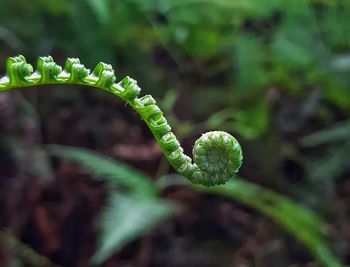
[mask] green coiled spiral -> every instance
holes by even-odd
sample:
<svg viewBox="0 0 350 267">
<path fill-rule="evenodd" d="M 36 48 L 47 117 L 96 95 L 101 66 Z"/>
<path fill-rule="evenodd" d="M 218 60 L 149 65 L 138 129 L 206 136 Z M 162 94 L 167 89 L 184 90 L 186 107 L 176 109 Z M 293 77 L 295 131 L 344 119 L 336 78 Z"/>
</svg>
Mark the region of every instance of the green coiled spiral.
<svg viewBox="0 0 350 267">
<path fill-rule="evenodd" d="M 25 58 L 21 55 L 15 57 L 11 57 L 7 60 L 6 69 L 6 75 L 0 79 L 0 92 L 14 88 L 52 84 L 77 84 L 96 87 L 107 91 L 119 97 L 128 103 L 140 116 L 146 123 L 150 129 L 165 155 L 176 170 L 179 173 L 194 183 L 209 186 L 222 184 L 234 177 L 242 163 L 242 151 L 240 145 L 236 139 L 226 132 L 216 131 L 206 133 L 196 141 L 193 149 L 194 163 L 192 163 L 192 159 L 186 155 L 159 107 L 158 107 L 154 98 L 150 95 L 146 95 L 142 97 L 138 97 L 141 90 L 136 81 L 128 76 L 116 83 L 116 78 L 112 66 L 104 63 L 98 63 L 92 72 L 83 65 L 78 58 L 71 58 L 67 59 L 64 69 L 60 66 L 56 64 L 51 56 L 41 57 L 38 59 L 36 71 L 33 71 L 33 67 L 27 63 Z"/>
</svg>

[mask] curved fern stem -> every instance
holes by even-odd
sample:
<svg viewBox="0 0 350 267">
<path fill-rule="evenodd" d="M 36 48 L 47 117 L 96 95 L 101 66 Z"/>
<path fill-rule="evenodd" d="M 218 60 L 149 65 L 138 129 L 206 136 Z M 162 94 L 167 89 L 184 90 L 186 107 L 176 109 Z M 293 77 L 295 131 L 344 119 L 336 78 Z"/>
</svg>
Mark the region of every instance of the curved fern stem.
<svg viewBox="0 0 350 267">
<path fill-rule="evenodd" d="M 207 185 L 207 186 L 223 184 L 235 175 L 242 163 L 242 150 L 237 140 L 226 132 L 215 131 L 207 133 L 197 140 L 193 149 L 194 162 L 193 164 L 191 158 L 184 154 L 183 149 L 176 138 L 162 112 L 151 95 L 139 96 L 141 90 L 136 81 L 128 76 L 116 83 L 116 78 L 111 65 L 103 63 L 98 63 L 94 70 L 91 72 L 82 64 L 78 58 L 71 58 L 67 59 L 64 69 L 60 66 L 56 64 L 51 56 L 43 57 L 38 58 L 37 69 L 34 71 L 32 66 L 26 62 L 25 56 L 19 55 L 20 56 L 8 58 L 6 66 L 6 75 L 0 79 L 0 92 L 14 88 L 52 84 L 77 84 L 95 87 L 109 92 L 119 97 L 126 102 L 136 111 L 149 127 L 165 155 L 172 165 L 179 173 L 187 178 L 193 183 Z"/>
</svg>

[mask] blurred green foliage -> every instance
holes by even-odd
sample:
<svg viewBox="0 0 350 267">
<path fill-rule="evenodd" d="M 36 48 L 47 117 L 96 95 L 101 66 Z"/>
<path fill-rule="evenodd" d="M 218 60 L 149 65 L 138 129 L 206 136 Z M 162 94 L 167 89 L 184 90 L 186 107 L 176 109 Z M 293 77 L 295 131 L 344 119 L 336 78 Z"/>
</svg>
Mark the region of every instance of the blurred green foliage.
<svg viewBox="0 0 350 267">
<path fill-rule="evenodd" d="M 124 245 L 142 235 L 153 226 L 160 221 L 173 215 L 176 211 L 175 204 L 160 198 L 157 195 L 157 188 L 146 175 L 120 162 L 96 154 L 88 150 L 55 145 L 48 146 L 51 155 L 62 157 L 79 163 L 85 169 L 95 177 L 101 180 L 105 180 L 110 188 L 109 192 L 110 196 L 105 207 L 100 216 L 98 225 L 99 227 L 99 247 L 90 261 L 95 265 L 101 264 L 110 256 Z"/>
<path fill-rule="evenodd" d="M 154 95 L 159 101 L 174 129 L 185 141 L 204 131 L 218 129 L 236 133 L 243 142 L 246 162 L 242 169 L 243 176 L 295 198 L 304 205 L 315 209 L 328 217 L 335 216 L 336 186 L 350 170 L 349 159 L 350 144 L 347 140 L 350 130 L 348 119 L 350 111 L 350 2 L 337 0 L 264 0 L 258 1 L 226 0 L 41 0 L 28 2 L 24 0 L 2 0 L 0 6 L 0 58 L 3 62 L 6 57 L 21 53 L 32 59 L 49 53 L 59 60 L 71 56 L 79 57 L 92 68 L 99 61 L 112 63 L 119 77 L 129 75 L 137 79 L 144 92 Z M 118 185 L 127 188 L 141 182 L 153 198 L 156 190 L 143 174 L 131 173 L 123 167 L 116 170 L 112 163 L 102 163 L 96 157 L 92 162 L 104 166 L 101 175 L 105 179 L 118 173 Z M 51 92 L 55 97 L 79 101 L 79 93 L 66 92 Z M 60 155 L 86 161 L 85 155 L 60 151 Z M 239 191 L 234 191 L 233 197 L 252 200 L 255 195 L 238 195 Z M 90 173 L 96 173 L 95 165 L 86 164 Z M 150 201 L 150 206 L 159 204 L 157 196 L 155 202 Z M 165 212 L 157 215 L 160 219 L 169 213 Z M 110 211 L 114 213 L 112 197 Z M 277 210 L 262 210 L 269 214 Z M 135 199 L 126 200 L 129 206 Z M 251 205 L 259 205 L 259 199 Z M 118 248 L 115 243 L 109 247 Z M 219 194 L 231 195 L 224 191 Z M 142 229 L 132 229 L 139 233 Z"/>
<path fill-rule="evenodd" d="M 198 79 L 188 81 L 186 85 L 177 90 L 191 91 L 189 98 L 194 99 L 201 98 L 200 104 L 189 107 L 190 111 L 198 117 L 203 118 L 229 106 L 236 115 L 228 116 L 231 120 L 230 127 L 247 138 L 255 138 L 267 129 L 270 112 L 266 97 L 267 91 L 273 86 L 297 94 L 305 94 L 306 89 L 315 87 L 320 90 L 322 99 L 348 111 L 350 104 L 350 93 L 347 87 L 350 62 L 348 58 L 348 50 L 350 45 L 349 22 L 350 4 L 346 1 L 277 1 L 262 1 L 251 3 L 244 1 L 217 1 L 133 0 L 115 1 L 111 0 L 37 1 L 30 4 L 21 0 L 3 0 L 0 16 L 0 22 L 3 28 L 4 43 L 13 51 L 35 56 L 44 53 L 50 54 L 54 51 L 77 56 L 91 65 L 101 61 L 112 62 L 119 67 L 122 75 L 126 73 L 138 78 L 144 88 L 164 88 L 164 84 L 169 86 L 175 84 L 170 73 L 175 72 L 185 78 L 197 73 Z M 155 53 L 165 53 L 173 64 L 166 66 L 154 62 Z M 224 99 L 217 98 L 216 94 L 225 95 Z M 12 9 L 21 19 L 12 15 Z"/>
<path fill-rule="evenodd" d="M 103 211 L 99 222 L 100 230 L 100 244 L 92 259 L 93 264 L 101 264 L 117 250 L 127 243 L 142 235 L 152 226 L 176 212 L 175 205 L 156 196 L 155 192 L 174 185 L 189 185 L 189 182 L 180 176 L 172 177 L 165 177 L 157 183 L 152 184 L 146 176 L 120 162 L 103 157 L 85 149 L 53 145 L 48 147 L 50 154 L 75 161 L 99 179 L 106 179 L 108 185 L 112 187 L 107 205 Z M 288 231 L 304 245 L 323 265 L 331 267 L 339 267 L 343 266 L 333 254 L 329 247 L 329 239 L 327 227 L 320 217 L 312 212 L 300 206 L 293 201 L 268 189 L 255 185 L 237 177 L 226 185 L 213 187 L 193 186 L 197 191 L 204 193 L 216 193 L 233 199 L 254 208 L 273 219 Z M 121 185 L 128 186 L 121 191 Z M 115 187 L 116 183 L 120 187 Z"/>
</svg>

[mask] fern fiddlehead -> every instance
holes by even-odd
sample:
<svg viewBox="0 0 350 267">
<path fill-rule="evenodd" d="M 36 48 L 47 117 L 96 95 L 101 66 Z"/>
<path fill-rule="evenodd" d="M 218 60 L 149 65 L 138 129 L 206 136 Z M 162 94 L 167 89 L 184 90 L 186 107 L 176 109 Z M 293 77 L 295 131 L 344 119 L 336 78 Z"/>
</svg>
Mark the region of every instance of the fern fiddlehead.
<svg viewBox="0 0 350 267">
<path fill-rule="evenodd" d="M 43 57 L 38 58 L 37 68 L 34 72 L 32 65 L 28 64 L 23 56 L 19 55 L 20 56 L 8 58 L 6 66 L 6 75 L 0 79 L 0 91 L 10 90 L 8 89 L 51 84 L 77 84 L 95 87 L 105 90 L 119 97 L 126 102 L 136 111 L 149 127 L 165 155 L 174 168 L 182 175 L 194 183 L 210 186 L 224 183 L 234 176 L 242 164 L 242 151 L 240 145 L 236 139 L 226 132 L 216 131 L 206 133 L 196 141 L 193 149 L 194 163 L 192 163 L 192 159 L 186 155 L 159 107 L 157 106 L 154 98 L 150 95 L 139 97 L 141 90 L 136 81 L 127 76 L 117 83 L 115 75 L 111 65 L 99 62 L 92 72 L 83 65 L 78 58 L 71 58 L 67 59 L 64 69 L 60 66 L 56 64 L 51 56 Z"/>
</svg>

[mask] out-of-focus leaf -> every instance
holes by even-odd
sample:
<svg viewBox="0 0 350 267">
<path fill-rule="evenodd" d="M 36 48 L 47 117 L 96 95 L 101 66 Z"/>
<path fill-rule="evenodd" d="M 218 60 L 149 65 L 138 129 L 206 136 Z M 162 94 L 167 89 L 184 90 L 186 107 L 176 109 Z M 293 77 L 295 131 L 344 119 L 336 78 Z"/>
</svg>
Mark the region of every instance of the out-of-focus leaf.
<svg viewBox="0 0 350 267">
<path fill-rule="evenodd" d="M 236 177 L 224 185 L 212 187 L 193 185 L 191 186 L 196 190 L 203 193 L 210 193 L 222 195 L 254 208 L 272 219 L 302 243 L 324 266 L 331 267 L 345 267 L 333 253 L 330 248 L 329 239 L 329 233 L 327 225 L 316 213 L 304 207 L 287 197 L 255 184 L 246 181 L 238 177 Z M 188 181 L 184 179 L 179 175 L 166 175 L 160 179 L 157 183 L 162 190 L 169 186 L 180 185 L 191 185 Z"/>
<path fill-rule="evenodd" d="M 242 136 L 247 139 L 253 139 L 257 137 L 263 133 L 266 129 L 268 124 L 269 118 L 269 113 L 268 108 L 265 102 L 266 101 L 262 101 L 244 109 L 239 111 L 235 108 L 229 108 L 215 113 L 210 116 L 207 121 L 207 125 L 208 129 L 224 129 L 228 131 L 234 131 Z"/>
<path fill-rule="evenodd" d="M 235 71 L 233 76 L 236 81 L 241 94 L 246 94 L 252 89 L 263 85 L 265 81 L 264 58 L 265 54 L 263 45 L 260 39 L 249 36 L 241 36 L 235 39 L 235 53 L 233 59 L 233 63 L 236 67 Z"/>
<path fill-rule="evenodd" d="M 131 190 L 140 194 L 146 195 L 151 194 L 152 196 L 155 192 L 154 187 L 148 176 L 137 170 L 132 168 L 125 164 L 116 160 L 100 155 L 87 149 L 56 145 L 48 145 L 47 148 L 48 152 L 52 155 L 77 162 L 79 164 L 85 169 L 97 177 L 101 180 L 105 180 L 111 183 L 115 183 L 120 185 L 125 186 Z"/>
<path fill-rule="evenodd" d="M 275 37 L 273 44 L 273 48 L 275 51 L 278 58 L 282 61 L 293 66 L 303 67 L 308 65 L 312 63 L 314 59 L 313 55 L 309 53 L 310 48 L 304 43 L 298 42 L 299 39 L 295 40 L 294 38 L 286 36 L 280 34 Z M 287 34 L 289 32 L 283 32 L 283 34 Z M 299 32 L 302 33 L 304 32 Z"/>
<path fill-rule="evenodd" d="M 45 9 L 46 9 L 51 13 L 56 15 L 58 14 L 62 14 L 62 15 L 68 12 L 70 12 L 69 11 L 71 7 L 71 1 L 69 0 L 52 0 L 48 1 L 44 0 L 40 0 L 36 2 L 40 2 L 42 7 Z"/>
<path fill-rule="evenodd" d="M 23 44 L 19 38 L 12 32 L 8 29 L 6 27 L 0 26 L 0 40 L 5 43 L 14 50 L 18 50 L 19 51 L 23 50 Z"/>
<path fill-rule="evenodd" d="M 309 160 L 308 169 L 309 175 L 312 180 L 318 183 L 322 181 L 324 183 L 341 175 L 344 171 L 350 167 L 349 159 L 350 143 L 348 140 L 350 133 L 350 119 L 333 125 L 330 127 L 307 136 L 301 139 L 301 144 L 306 147 L 313 147 L 326 144 L 329 146 L 326 152 L 325 151 L 321 157 L 319 154 L 315 160 Z"/>
<path fill-rule="evenodd" d="M 327 227 L 320 217 L 313 212 L 297 204 L 288 198 L 278 194 L 270 190 L 248 182 L 241 179 L 236 178 L 225 185 L 208 188 L 209 187 L 196 186 L 195 188 L 201 192 L 212 193 L 219 194 L 228 197 L 257 209 L 264 214 L 270 217 L 288 231 L 304 245 L 324 266 L 333 267 L 342 267 L 344 266 L 335 256 L 329 248 Z"/>
<path fill-rule="evenodd" d="M 257 137 L 263 133 L 266 129 L 268 125 L 269 119 L 269 112 L 268 107 L 265 101 L 260 101 L 262 102 L 257 103 L 253 106 L 249 107 L 244 110 L 237 112 L 233 126 L 234 131 L 238 132 L 239 134 L 248 139 L 253 139 Z"/>
<path fill-rule="evenodd" d="M 127 243 L 133 240 L 147 231 L 161 221 L 171 216 L 176 210 L 175 206 L 169 202 L 162 201 L 155 198 L 147 197 L 142 197 L 135 195 L 131 195 L 127 196 L 118 194 L 114 194 L 108 202 L 107 206 L 101 214 L 99 224 L 101 229 L 100 242 L 99 248 L 93 256 L 91 260 L 93 264 L 100 264 L 115 252 Z"/>
<path fill-rule="evenodd" d="M 110 183 L 117 183 L 130 188 L 126 193 L 116 192 L 112 194 L 100 216 L 98 223 L 100 230 L 99 240 L 100 239 L 98 248 L 91 260 L 93 264 L 100 264 L 120 248 L 143 234 L 158 223 L 172 215 L 177 209 L 173 203 L 158 198 L 156 194 L 156 186 L 150 182 L 150 178 L 138 171 L 120 162 L 104 157 L 86 149 L 68 147 L 56 145 L 51 145 L 46 147 L 50 154 L 56 156 L 75 161 L 92 174 L 96 175 Z"/>
<path fill-rule="evenodd" d="M 84 0 L 74 0 L 73 2 L 71 16 L 72 24 L 74 31 L 74 39 L 72 40 L 77 47 L 76 56 L 80 57 L 85 63 L 91 65 L 96 64 L 101 61 L 108 62 L 112 62 L 113 54 L 111 41 L 110 43 L 109 39 L 110 37 L 107 33 L 107 27 L 101 24 L 99 20 L 100 16 L 96 17 L 93 11 L 88 3 Z M 101 5 L 100 3 L 95 5 Z"/>
<path fill-rule="evenodd" d="M 309 164 L 308 169 L 310 174 L 310 178 L 316 182 L 320 183 L 324 183 L 324 184 L 335 177 L 339 177 L 344 171 L 350 167 L 349 155 L 350 147 L 350 142 L 348 141 L 343 144 L 339 144 L 331 148 L 328 153 L 325 153 L 325 156 L 317 159 Z"/>
<path fill-rule="evenodd" d="M 302 138 L 301 143 L 305 146 L 316 146 L 321 144 L 334 142 L 346 139 L 348 139 L 350 135 L 350 120 L 340 122 L 331 126 L 331 127 L 314 133 Z"/>
<path fill-rule="evenodd" d="M 347 54 L 334 55 L 331 62 L 330 61 L 330 66 L 333 70 L 343 72 L 349 72 L 350 70 L 350 55 L 349 53 L 345 53 Z"/>
<path fill-rule="evenodd" d="M 5 228 L 0 230 L 0 247 L 2 248 L 6 247 L 6 249 L 10 251 L 14 256 L 10 264 L 5 266 L 12 266 L 16 267 L 25 266 L 38 266 L 57 267 L 61 267 L 51 262 L 51 260 L 39 254 L 28 245 L 24 243 L 20 240 L 9 230 Z"/>
<path fill-rule="evenodd" d="M 191 95 L 191 101 L 196 104 L 192 106 L 194 114 L 209 114 L 208 110 L 212 110 L 216 108 L 214 107 L 226 105 L 224 104 L 227 103 L 227 99 L 224 97 L 218 97 L 225 93 L 225 90 L 227 93 L 227 88 L 226 90 L 222 88 L 210 88 L 208 87 L 204 90 L 198 90 L 194 91 Z M 229 95 L 226 95 L 227 98 L 229 98 Z"/>
<path fill-rule="evenodd" d="M 22 262 L 17 258 L 13 258 L 10 263 L 9 266 L 10 267 L 22 267 L 24 266 Z"/>
<path fill-rule="evenodd" d="M 178 93 L 176 90 L 170 89 L 169 89 L 165 94 L 164 98 L 160 101 L 159 102 L 160 107 L 165 111 L 171 111 L 178 97 Z"/>
<path fill-rule="evenodd" d="M 199 58 L 209 58 L 217 54 L 219 50 L 220 46 L 220 37 L 217 29 L 213 28 L 209 28 L 203 29 L 201 28 L 191 27 L 187 36 L 183 43 L 184 47 L 188 53 L 195 56 Z"/>
<path fill-rule="evenodd" d="M 109 0 L 87 0 L 92 10 L 101 23 L 106 23 L 109 19 L 109 9 L 110 11 L 109 4 Z"/>
<path fill-rule="evenodd" d="M 233 119 L 234 119 L 235 115 L 236 111 L 237 112 L 236 108 L 228 108 L 215 113 L 211 114 L 207 120 L 207 124 L 208 128 L 212 128 L 211 129 L 219 127 L 224 124 L 224 123 Z"/>
</svg>

